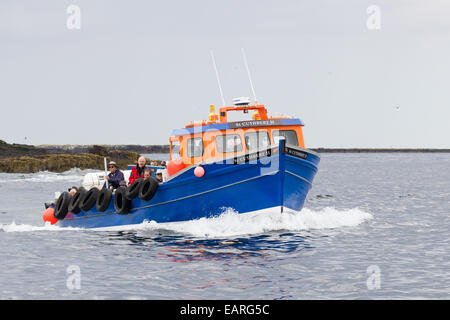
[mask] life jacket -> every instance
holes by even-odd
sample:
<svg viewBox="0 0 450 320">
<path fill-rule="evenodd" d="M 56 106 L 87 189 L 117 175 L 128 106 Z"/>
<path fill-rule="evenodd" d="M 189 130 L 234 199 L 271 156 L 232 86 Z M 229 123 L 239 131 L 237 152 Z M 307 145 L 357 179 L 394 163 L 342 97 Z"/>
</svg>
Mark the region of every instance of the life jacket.
<svg viewBox="0 0 450 320">
<path fill-rule="evenodd" d="M 129 178 L 129 184 L 131 184 L 136 180 L 140 178 L 144 178 L 144 173 L 147 168 L 147 166 L 144 166 L 141 170 L 137 165 L 131 168 L 132 171 L 131 174 Z"/>
</svg>

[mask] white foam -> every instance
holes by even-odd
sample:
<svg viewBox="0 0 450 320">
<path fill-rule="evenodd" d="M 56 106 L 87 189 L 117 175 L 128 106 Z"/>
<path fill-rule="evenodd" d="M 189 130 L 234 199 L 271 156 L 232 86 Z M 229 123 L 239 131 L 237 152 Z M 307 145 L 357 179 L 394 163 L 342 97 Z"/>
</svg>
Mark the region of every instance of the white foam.
<svg viewBox="0 0 450 320">
<path fill-rule="evenodd" d="M 338 210 L 332 207 L 328 207 L 318 211 L 311 210 L 306 208 L 299 212 L 293 211 L 285 211 L 282 213 L 278 210 L 271 209 L 258 211 L 257 213 L 245 214 L 240 214 L 231 209 L 227 209 L 224 213 L 219 216 L 210 218 L 203 218 L 183 222 L 165 223 L 158 223 L 154 221 L 146 221 L 138 225 L 119 226 L 100 229 L 101 230 L 113 230 L 117 231 L 126 230 L 156 230 L 160 229 L 183 233 L 195 236 L 213 238 L 264 233 L 277 230 L 296 231 L 316 229 L 331 229 L 345 227 L 353 227 L 373 218 L 371 214 L 356 208 L 348 210 Z"/>
<path fill-rule="evenodd" d="M 0 174 L 0 183 L 21 182 L 54 182 L 58 181 L 77 182 L 81 183 L 82 180 L 86 173 L 90 172 L 94 172 L 96 170 L 83 170 L 76 168 L 74 168 L 67 171 L 60 173 L 51 172 L 47 171 L 42 171 L 34 173 L 25 174 L 9 173 L 4 173 Z"/>
<path fill-rule="evenodd" d="M 158 223 L 154 221 L 145 221 L 141 224 L 109 227 L 93 229 L 58 227 L 47 222 L 44 226 L 36 226 L 25 224 L 16 224 L 15 222 L 5 225 L 0 225 L 0 231 L 11 232 L 50 231 L 73 230 L 120 231 L 134 230 L 138 231 L 167 230 L 178 233 L 187 234 L 198 237 L 215 238 L 257 234 L 280 230 L 293 231 L 331 229 L 346 227 L 354 227 L 373 218 L 372 214 L 361 210 L 357 208 L 346 210 L 339 210 L 331 207 L 327 207 L 317 211 L 306 208 L 299 212 L 293 211 L 284 211 L 282 214 L 279 210 L 269 209 L 247 214 L 240 214 L 231 209 L 227 209 L 220 216 L 180 222 L 164 223 Z"/>
<path fill-rule="evenodd" d="M 79 230 L 79 228 L 70 228 L 72 227 L 66 228 L 60 227 L 55 225 L 51 225 L 50 222 L 44 222 L 46 223 L 42 226 L 35 226 L 27 224 L 16 224 L 14 221 L 10 224 L 6 224 L 0 225 L 0 231 L 9 232 L 21 232 L 42 231 L 54 231 L 75 230 Z"/>
</svg>

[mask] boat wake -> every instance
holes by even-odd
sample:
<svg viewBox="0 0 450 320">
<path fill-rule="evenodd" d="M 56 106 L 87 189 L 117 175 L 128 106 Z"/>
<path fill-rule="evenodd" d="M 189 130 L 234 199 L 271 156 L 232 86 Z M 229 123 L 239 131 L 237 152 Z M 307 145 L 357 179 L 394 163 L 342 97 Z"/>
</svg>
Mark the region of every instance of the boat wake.
<svg viewBox="0 0 450 320">
<path fill-rule="evenodd" d="M 45 182 L 59 182 L 59 181 L 76 183 L 82 181 L 85 174 L 90 172 L 94 172 L 99 171 L 90 169 L 82 170 L 77 168 L 73 168 L 73 169 L 60 173 L 51 172 L 47 171 L 42 171 L 34 173 L 25 173 L 21 174 L 15 173 L 0 173 L 0 183 L 12 183 L 19 182 L 17 183 L 32 182 L 40 183 Z"/>
<path fill-rule="evenodd" d="M 73 228 L 71 227 L 67 228 L 63 228 L 58 226 L 52 225 L 48 222 L 41 226 L 37 226 L 26 224 L 17 224 L 13 221 L 12 223 L 8 224 L 4 224 L 0 225 L 0 231 L 7 232 L 23 232 L 44 231 L 55 231 L 76 230 L 82 230 L 79 228 Z"/>
<path fill-rule="evenodd" d="M 246 235 L 260 234 L 275 231 L 300 231 L 309 230 L 332 229 L 344 227 L 354 227 L 373 218 L 372 214 L 361 210 L 357 208 L 346 210 L 339 210 L 332 207 L 327 207 L 317 211 L 305 208 L 301 212 L 291 211 L 284 211 L 283 213 L 269 209 L 261 211 L 256 214 L 240 214 L 231 209 L 226 209 L 220 216 L 180 222 L 166 223 L 158 223 L 154 221 L 145 221 L 140 224 L 134 225 L 118 226 L 94 229 L 72 228 L 64 228 L 52 225 L 48 223 L 42 226 L 35 226 L 27 224 L 17 224 L 13 222 L 9 224 L 0 225 L 0 231 L 9 232 L 52 231 L 78 230 L 93 231 L 153 231 L 164 230 L 196 237 L 216 238 Z"/>
<path fill-rule="evenodd" d="M 154 221 L 146 221 L 138 225 L 121 226 L 97 229 L 98 230 L 112 230 L 116 231 L 135 230 L 167 230 L 178 233 L 186 234 L 196 237 L 216 238 L 258 234 L 276 231 L 296 231 L 326 229 L 331 229 L 345 227 L 353 227 L 358 225 L 373 218 L 372 214 L 361 210 L 357 208 L 346 210 L 338 210 L 331 207 L 327 207 L 318 211 L 305 208 L 300 212 L 294 211 L 286 211 L 282 212 L 271 210 L 265 210 L 261 211 L 256 214 L 240 214 L 229 208 L 219 216 L 210 218 L 203 218 L 183 222 L 165 223 L 158 223 Z"/>
</svg>

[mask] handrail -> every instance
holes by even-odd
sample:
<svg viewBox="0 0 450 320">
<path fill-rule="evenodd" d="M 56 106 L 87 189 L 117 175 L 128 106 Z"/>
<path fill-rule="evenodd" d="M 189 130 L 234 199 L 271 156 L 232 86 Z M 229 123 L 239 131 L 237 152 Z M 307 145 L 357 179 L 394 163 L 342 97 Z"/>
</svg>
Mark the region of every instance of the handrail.
<svg viewBox="0 0 450 320">
<path fill-rule="evenodd" d="M 257 110 L 259 115 L 259 119 L 262 120 L 266 120 L 268 119 L 267 112 L 266 108 L 262 105 L 246 105 L 242 106 L 235 106 L 223 107 L 219 109 L 220 123 L 227 122 L 227 112 L 232 111 L 238 111 L 253 110 Z"/>
</svg>

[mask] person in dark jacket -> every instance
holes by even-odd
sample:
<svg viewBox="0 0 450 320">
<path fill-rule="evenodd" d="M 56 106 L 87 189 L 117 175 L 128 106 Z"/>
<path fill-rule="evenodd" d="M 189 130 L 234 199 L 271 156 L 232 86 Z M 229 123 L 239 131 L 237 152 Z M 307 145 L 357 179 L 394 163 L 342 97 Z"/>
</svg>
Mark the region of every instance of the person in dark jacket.
<svg viewBox="0 0 450 320">
<path fill-rule="evenodd" d="M 129 182 L 130 186 L 135 180 L 142 178 L 144 178 L 144 174 L 147 168 L 146 164 L 146 160 L 145 157 L 141 156 L 138 160 L 138 164 L 134 167 L 132 167 L 132 171 L 130 176 L 129 178 Z"/>
<path fill-rule="evenodd" d="M 147 168 L 144 173 L 144 179 L 151 177 L 152 177 L 152 170 L 149 168 Z"/>
<path fill-rule="evenodd" d="M 118 169 L 117 165 L 114 161 L 110 161 L 108 165 L 108 170 L 109 168 L 110 172 L 105 178 L 107 180 L 110 187 L 112 186 L 113 189 L 117 189 L 120 185 L 120 182 L 125 180 L 124 177 L 123 173 Z M 103 184 L 103 189 L 107 188 L 106 187 L 106 181 L 104 185 Z"/>
</svg>

